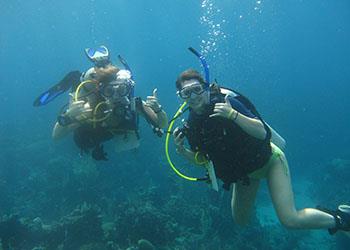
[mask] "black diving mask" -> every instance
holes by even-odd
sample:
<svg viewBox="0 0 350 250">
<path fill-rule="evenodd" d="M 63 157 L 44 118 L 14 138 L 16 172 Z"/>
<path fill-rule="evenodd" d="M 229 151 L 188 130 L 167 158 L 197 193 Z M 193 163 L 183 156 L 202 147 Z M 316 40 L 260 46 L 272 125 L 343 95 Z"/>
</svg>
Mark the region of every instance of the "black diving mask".
<svg viewBox="0 0 350 250">
<path fill-rule="evenodd" d="M 180 90 L 176 93 L 183 99 L 187 99 L 191 98 L 192 94 L 198 95 L 197 96 L 202 94 L 206 89 L 199 83 L 197 84 L 191 84 L 191 85 Z"/>
</svg>

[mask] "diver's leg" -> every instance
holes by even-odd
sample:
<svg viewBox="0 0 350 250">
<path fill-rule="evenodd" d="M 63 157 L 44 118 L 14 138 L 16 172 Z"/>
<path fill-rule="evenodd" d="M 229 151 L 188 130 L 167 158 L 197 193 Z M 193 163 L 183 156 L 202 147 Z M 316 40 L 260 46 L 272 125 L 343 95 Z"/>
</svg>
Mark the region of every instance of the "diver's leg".
<svg viewBox="0 0 350 250">
<path fill-rule="evenodd" d="M 279 219 L 284 226 L 288 228 L 301 229 L 310 229 L 331 228 L 335 227 L 335 220 L 333 216 L 317 209 L 307 208 L 296 211 L 290 177 L 288 164 L 284 154 L 282 154 L 274 160 L 268 174 L 268 184 L 273 204 Z"/>
<path fill-rule="evenodd" d="M 233 218 L 236 223 L 242 226 L 246 225 L 249 221 L 250 213 L 254 204 L 260 181 L 255 179 L 250 179 L 250 184 L 248 185 L 244 185 L 241 183 L 236 183 L 233 187 L 231 205 Z"/>
</svg>

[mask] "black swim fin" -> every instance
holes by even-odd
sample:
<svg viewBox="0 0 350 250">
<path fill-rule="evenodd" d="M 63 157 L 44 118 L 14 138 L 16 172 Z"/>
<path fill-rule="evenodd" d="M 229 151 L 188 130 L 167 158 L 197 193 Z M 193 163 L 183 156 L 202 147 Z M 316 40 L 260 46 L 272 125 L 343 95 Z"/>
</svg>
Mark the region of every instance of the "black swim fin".
<svg viewBox="0 0 350 250">
<path fill-rule="evenodd" d="M 99 145 L 98 145 L 93 149 L 91 153 L 93 158 L 98 161 L 101 160 L 107 161 L 108 160 L 107 155 L 107 153 L 105 152 L 102 144 L 101 144 Z"/>
<path fill-rule="evenodd" d="M 71 71 L 58 83 L 50 88 L 50 89 L 41 94 L 40 96 L 36 98 L 33 104 L 33 106 L 37 106 L 36 107 L 45 105 L 55 99 L 56 97 L 65 92 L 72 87 L 74 88 L 74 85 L 78 84 L 80 81 L 81 72 L 79 71 Z"/>
</svg>

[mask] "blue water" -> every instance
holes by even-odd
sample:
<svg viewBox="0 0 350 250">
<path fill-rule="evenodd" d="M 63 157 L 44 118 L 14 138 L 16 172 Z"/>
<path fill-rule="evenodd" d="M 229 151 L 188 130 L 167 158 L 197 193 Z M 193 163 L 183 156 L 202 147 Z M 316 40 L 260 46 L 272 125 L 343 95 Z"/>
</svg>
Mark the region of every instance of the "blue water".
<svg viewBox="0 0 350 250">
<path fill-rule="evenodd" d="M 0 0 L 0 32 L 0 99 L 1 103 L 0 136 L 1 153 L 0 178 L 7 188 L 0 197 L 15 197 L 20 191 L 19 186 L 32 176 L 32 168 L 46 172 L 45 165 L 56 155 L 79 161 L 78 150 L 68 138 L 57 144 L 51 141 L 51 131 L 59 109 L 67 101 L 67 96 L 62 96 L 45 107 L 35 108 L 31 105 L 37 95 L 54 84 L 69 71 L 76 69 L 83 71 L 92 66 L 84 54 L 84 48 L 105 45 L 110 49 L 113 61 L 117 62 L 117 54 L 124 56 L 132 68 L 136 79 L 136 95 L 146 98 L 157 86 L 160 102 L 170 117 L 181 103 L 175 93 L 175 81 L 178 74 L 189 67 L 201 70 L 199 62 L 187 49 L 190 45 L 201 51 L 207 58 L 212 80 L 216 79 L 221 85 L 237 89 L 251 99 L 263 116 L 287 141 L 287 153 L 294 181 L 311 177 L 322 166 L 337 158 L 350 160 L 349 84 L 350 78 L 350 2 L 346 0 L 329 1 L 325 0 L 245 1 L 232 0 L 172 1 L 144 1 L 130 0 L 86 1 Z M 143 176 L 145 170 L 155 184 L 166 190 L 170 170 L 163 155 L 163 139 L 156 138 L 145 123 L 141 123 L 142 143 L 137 154 L 111 155 L 110 163 L 101 163 L 102 172 L 115 173 L 112 168 L 108 168 L 111 164 L 123 168 L 124 163 L 138 168 Z M 0 212 L 11 214 L 13 207 L 17 212 L 22 205 L 13 202 Z M 142 185 L 134 182 L 133 174 L 124 173 L 123 180 L 131 178 L 130 185 Z M 187 191 L 191 192 L 191 185 L 187 184 Z"/>
</svg>

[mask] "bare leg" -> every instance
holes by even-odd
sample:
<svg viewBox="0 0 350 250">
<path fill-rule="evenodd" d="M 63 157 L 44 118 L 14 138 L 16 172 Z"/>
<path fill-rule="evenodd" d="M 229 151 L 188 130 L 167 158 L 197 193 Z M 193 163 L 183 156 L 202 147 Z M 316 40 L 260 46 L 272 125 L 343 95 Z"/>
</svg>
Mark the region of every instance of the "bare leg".
<svg viewBox="0 0 350 250">
<path fill-rule="evenodd" d="M 232 195 L 231 205 L 233 218 L 236 223 L 242 226 L 248 224 L 250 213 L 254 204 L 257 192 L 259 187 L 260 181 L 258 180 L 251 179 L 250 181 L 250 185 L 244 185 L 241 183 L 236 183 L 233 188 Z"/>
<path fill-rule="evenodd" d="M 335 226 L 335 221 L 333 216 L 329 214 L 313 208 L 307 208 L 297 211 L 295 206 L 288 164 L 284 155 L 279 156 L 281 157 L 275 159 L 268 173 L 268 184 L 273 204 L 279 219 L 284 226 L 288 228 L 301 229 L 312 229 L 331 228 Z"/>
</svg>

